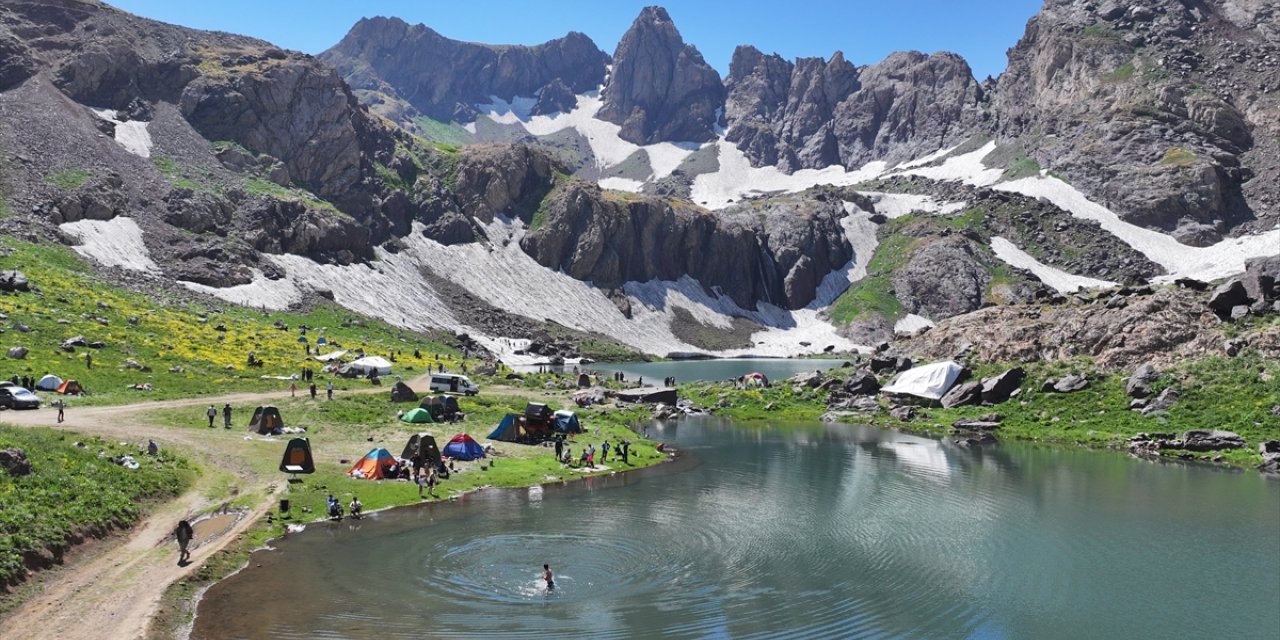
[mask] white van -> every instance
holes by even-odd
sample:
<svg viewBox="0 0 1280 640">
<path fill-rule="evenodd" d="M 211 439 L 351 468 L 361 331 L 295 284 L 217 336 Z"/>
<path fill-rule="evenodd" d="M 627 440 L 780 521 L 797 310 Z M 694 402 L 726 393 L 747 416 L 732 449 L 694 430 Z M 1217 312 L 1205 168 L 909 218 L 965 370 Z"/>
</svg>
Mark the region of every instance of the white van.
<svg viewBox="0 0 1280 640">
<path fill-rule="evenodd" d="M 445 373 L 432 374 L 430 386 L 430 391 L 452 393 L 460 393 L 468 396 L 475 395 L 479 392 L 479 387 L 466 376 L 462 375 Z"/>
</svg>

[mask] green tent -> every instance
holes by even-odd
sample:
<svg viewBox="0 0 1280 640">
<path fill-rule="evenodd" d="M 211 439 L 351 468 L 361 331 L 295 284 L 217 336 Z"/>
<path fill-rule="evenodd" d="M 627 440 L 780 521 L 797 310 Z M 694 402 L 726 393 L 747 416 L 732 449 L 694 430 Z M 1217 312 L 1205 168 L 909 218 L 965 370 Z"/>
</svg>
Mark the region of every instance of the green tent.
<svg viewBox="0 0 1280 640">
<path fill-rule="evenodd" d="M 426 410 L 419 407 L 420 408 L 415 408 L 403 414 L 400 418 L 402 421 L 412 423 L 430 423 L 434 422 L 429 411 Z"/>
</svg>

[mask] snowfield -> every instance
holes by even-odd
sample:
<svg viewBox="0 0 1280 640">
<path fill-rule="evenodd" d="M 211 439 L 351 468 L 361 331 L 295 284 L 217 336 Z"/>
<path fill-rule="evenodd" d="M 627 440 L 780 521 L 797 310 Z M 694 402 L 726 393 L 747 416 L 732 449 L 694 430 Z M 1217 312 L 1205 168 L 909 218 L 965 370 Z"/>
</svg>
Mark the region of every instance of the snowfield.
<svg viewBox="0 0 1280 640">
<path fill-rule="evenodd" d="M 142 230 L 132 218 L 118 217 L 108 220 L 83 220 L 59 225 L 59 229 L 77 239 L 81 244 L 72 247 L 77 253 L 105 265 L 119 267 L 127 270 L 150 273 L 160 273 L 159 267 L 151 258 L 143 240 Z"/>
<path fill-rule="evenodd" d="M 694 179 L 691 191 L 691 200 L 710 209 L 720 209 L 746 197 L 774 193 L 794 193 L 819 185 L 849 186 L 878 177 L 885 171 L 886 163 L 877 161 L 869 163 L 860 169 L 851 172 L 837 165 L 818 170 L 806 169 L 787 174 L 772 166 L 752 167 L 748 158 L 734 145 L 722 139 L 716 142 L 720 169 L 712 173 L 699 174 Z"/>
<path fill-rule="evenodd" d="M 1242 273 L 1246 259 L 1280 254 L 1280 228 L 1260 234 L 1226 239 L 1219 243 L 1208 247 L 1192 247 L 1179 242 L 1169 235 L 1125 222 L 1110 210 L 1089 200 L 1075 188 L 1056 178 L 1044 176 L 1026 178 L 997 185 L 996 189 L 1045 199 L 1079 218 L 1098 221 L 1104 229 L 1166 269 L 1167 274 L 1153 280 L 1160 282 L 1169 282 L 1181 277 L 1209 281 Z"/>
<path fill-rule="evenodd" d="M 1117 283 L 1070 274 L 1057 268 L 1042 263 L 1034 257 L 1026 253 L 1003 237 L 996 236 L 991 238 L 991 247 L 996 256 L 1009 265 L 1032 272 L 1045 284 L 1062 293 L 1071 293 L 1081 289 L 1102 288 L 1109 288 L 1117 285 Z"/>
<path fill-rule="evenodd" d="M 619 138 L 620 126 L 594 118 L 604 103 L 598 91 L 579 95 L 577 107 L 568 113 L 532 116 L 530 112 L 536 103 L 536 98 L 517 97 L 508 102 L 492 95 L 490 104 L 476 105 L 482 116 L 501 124 L 518 125 L 533 135 L 545 136 L 570 128 L 574 129 L 587 140 L 597 161 L 597 168 L 603 171 L 619 164 L 640 150 L 647 155 L 652 172 L 647 181 L 659 180 L 669 175 L 693 152 L 702 146 L 698 143 L 675 143 L 667 142 L 641 146 Z M 471 123 L 468 130 L 474 133 L 476 127 Z"/>
<path fill-rule="evenodd" d="M 147 128 L 148 123 L 139 121 L 121 121 L 116 118 L 117 111 L 113 109 L 91 109 L 95 115 L 102 119 L 114 123 L 114 139 L 127 151 L 144 158 L 150 158 L 153 142 Z"/>
</svg>

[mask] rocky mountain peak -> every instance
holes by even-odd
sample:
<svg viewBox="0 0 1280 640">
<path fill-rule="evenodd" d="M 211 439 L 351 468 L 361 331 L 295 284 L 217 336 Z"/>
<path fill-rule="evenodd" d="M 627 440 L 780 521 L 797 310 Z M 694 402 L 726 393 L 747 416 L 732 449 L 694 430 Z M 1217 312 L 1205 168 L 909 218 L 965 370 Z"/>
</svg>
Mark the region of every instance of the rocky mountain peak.
<svg viewBox="0 0 1280 640">
<path fill-rule="evenodd" d="M 1280 9 L 1266 1 L 1186 2 L 1179 0 L 1079 2 L 1052 0 L 1029 24 L 1020 42 L 1010 51 L 1008 70 L 999 79 L 995 109 L 999 137 L 1018 140 L 1030 155 L 1133 223 L 1170 232 L 1189 244 L 1213 244 L 1230 228 L 1267 229 L 1280 217 L 1280 192 L 1275 187 L 1280 176 L 1280 139 L 1259 133 L 1280 131 Z"/>
<path fill-rule="evenodd" d="M 563 104 L 563 88 L 569 88 L 570 96 L 597 88 L 603 81 L 609 58 L 586 35 L 577 32 L 534 46 L 481 44 L 452 40 L 423 25 L 410 25 L 399 19 L 378 17 L 361 19 L 337 45 L 319 55 L 321 59 L 334 66 L 363 100 L 378 112 L 413 129 L 413 119 L 422 114 L 437 120 L 471 121 L 477 115 L 474 105 L 488 103 L 493 96 L 506 100 L 536 95 L 549 87 Z"/>
<path fill-rule="evenodd" d="M 840 165 L 853 169 L 872 160 L 904 161 L 962 141 L 980 127 L 983 92 L 962 57 L 948 53 L 899 52 L 874 65 L 858 69 L 838 51 L 828 59 L 802 58 L 790 63 L 775 54 L 766 57 L 753 47 L 738 47 L 731 64 L 725 113 L 728 124 L 727 139 L 737 145 L 755 164 L 775 164 L 786 171 Z"/>
<path fill-rule="evenodd" d="M 663 141 L 705 141 L 713 139 L 716 114 L 724 99 L 724 86 L 717 72 L 708 65 L 696 48 L 685 43 L 665 9 L 656 5 L 644 8 L 621 40 L 614 55 L 614 67 L 604 91 L 604 104 L 596 116 L 622 126 L 621 137 L 636 144 L 647 144 Z"/>
</svg>

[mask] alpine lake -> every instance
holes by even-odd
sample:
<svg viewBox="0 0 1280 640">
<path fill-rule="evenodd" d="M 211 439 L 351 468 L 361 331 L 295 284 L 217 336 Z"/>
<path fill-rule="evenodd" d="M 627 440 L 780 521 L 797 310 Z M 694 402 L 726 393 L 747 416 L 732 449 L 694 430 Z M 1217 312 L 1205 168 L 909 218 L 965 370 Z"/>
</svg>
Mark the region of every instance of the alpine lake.
<svg viewBox="0 0 1280 640">
<path fill-rule="evenodd" d="M 970 449 L 887 430 L 840 424 L 737 425 L 710 417 L 650 426 L 650 435 L 678 449 L 676 461 L 641 471 L 528 489 L 480 491 L 451 502 L 377 512 L 359 521 L 317 522 L 254 553 L 246 569 L 208 589 L 198 608 L 192 638 L 1125 638 L 1276 638 L 1280 628 L 1280 481 L 1251 472 L 1135 460 L 1116 453 L 1010 444 Z M 543 562 L 555 572 L 555 589 L 548 592 L 540 578 Z"/>
</svg>

